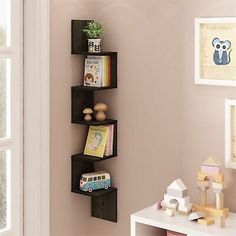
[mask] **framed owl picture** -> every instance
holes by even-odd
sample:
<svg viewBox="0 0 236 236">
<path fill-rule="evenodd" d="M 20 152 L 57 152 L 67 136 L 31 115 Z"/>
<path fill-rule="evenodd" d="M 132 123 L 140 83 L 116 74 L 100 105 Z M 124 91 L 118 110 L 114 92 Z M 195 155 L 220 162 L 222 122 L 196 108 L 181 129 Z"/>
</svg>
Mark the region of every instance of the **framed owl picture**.
<svg viewBox="0 0 236 236">
<path fill-rule="evenodd" d="M 236 86 L 236 17 L 225 17 L 223 18 L 195 18 L 195 79 L 194 77 L 195 84 L 211 85 L 232 86 Z"/>
<path fill-rule="evenodd" d="M 226 99 L 225 102 L 225 165 L 227 168 L 231 168 L 236 169 L 236 100 L 234 99 Z"/>
</svg>

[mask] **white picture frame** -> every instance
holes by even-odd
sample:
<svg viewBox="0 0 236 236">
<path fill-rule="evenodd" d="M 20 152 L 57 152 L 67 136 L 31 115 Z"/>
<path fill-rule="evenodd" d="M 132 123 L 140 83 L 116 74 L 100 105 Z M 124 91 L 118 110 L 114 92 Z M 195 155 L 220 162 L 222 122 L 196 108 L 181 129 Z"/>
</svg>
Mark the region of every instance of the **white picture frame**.
<svg viewBox="0 0 236 236">
<path fill-rule="evenodd" d="M 236 169 L 236 157 L 233 157 L 236 155 L 236 99 L 225 99 L 225 167 L 228 168 Z M 234 153 L 235 150 L 235 155 Z"/>
<path fill-rule="evenodd" d="M 230 86 L 236 86 L 236 17 L 225 17 L 223 18 L 195 18 L 195 52 L 194 57 L 195 61 L 194 66 L 194 84 L 207 85 Z M 216 49 L 213 45 L 213 40 L 219 37 L 219 42 L 230 42 L 230 47 L 226 50 L 224 50 L 229 61 L 229 64 L 215 64 L 215 54 Z M 222 53 L 217 55 L 221 55 L 222 59 Z"/>
</svg>

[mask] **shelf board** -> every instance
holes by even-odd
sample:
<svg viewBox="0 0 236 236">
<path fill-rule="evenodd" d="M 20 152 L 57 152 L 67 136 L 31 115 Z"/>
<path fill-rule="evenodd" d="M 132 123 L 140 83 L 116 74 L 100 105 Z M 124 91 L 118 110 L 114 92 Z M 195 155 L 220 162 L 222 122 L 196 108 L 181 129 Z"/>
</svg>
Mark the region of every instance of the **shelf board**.
<svg viewBox="0 0 236 236">
<path fill-rule="evenodd" d="M 101 90 L 114 89 L 118 87 L 116 86 L 110 86 L 100 87 L 86 86 L 80 85 L 82 86 L 74 86 L 71 88 L 77 89 L 75 90 L 86 91 L 92 91 Z"/>
<path fill-rule="evenodd" d="M 71 157 L 74 158 L 80 158 L 81 160 L 88 161 L 93 161 L 91 162 L 96 161 L 94 162 L 98 161 L 101 161 L 112 158 L 116 157 L 118 155 L 114 154 L 109 156 L 99 157 L 92 156 L 86 155 L 82 153 L 78 153 L 80 154 L 76 154 Z"/>
<path fill-rule="evenodd" d="M 216 224 L 207 227 L 188 220 L 188 217 L 178 214 L 174 217 L 170 217 L 166 215 L 164 210 L 158 210 L 152 205 L 135 213 L 131 214 L 132 226 L 136 226 L 133 228 L 133 232 L 135 232 L 137 224 L 135 223 L 143 224 L 147 226 L 153 226 L 157 228 L 173 231 L 181 233 L 185 235 L 194 235 L 215 236 L 229 236 L 236 235 L 236 213 L 230 213 L 226 220 L 226 228 L 221 228 Z M 135 235 L 132 232 L 131 235 Z"/>
<path fill-rule="evenodd" d="M 117 122 L 117 120 L 109 119 L 107 119 L 103 121 L 90 120 L 92 121 L 79 120 L 77 121 L 72 121 L 72 123 L 86 125 L 91 125 L 95 126 L 104 125 L 113 124 Z"/>
<path fill-rule="evenodd" d="M 111 192 L 117 190 L 117 188 L 111 187 L 106 190 L 106 189 L 95 190 L 91 192 L 86 192 L 79 189 L 72 189 L 71 192 L 79 194 L 88 196 L 93 197 L 100 196 Z"/>
<path fill-rule="evenodd" d="M 94 56 L 98 55 L 96 56 L 102 56 L 111 55 L 109 56 L 116 54 L 117 54 L 117 52 L 113 52 L 110 51 L 106 52 L 75 52 L 77 53 L 73 52 L 72 53 L 72 54 L 81 55 L 86 55 L 90 56 L 90 55 Z"/>
</svg>

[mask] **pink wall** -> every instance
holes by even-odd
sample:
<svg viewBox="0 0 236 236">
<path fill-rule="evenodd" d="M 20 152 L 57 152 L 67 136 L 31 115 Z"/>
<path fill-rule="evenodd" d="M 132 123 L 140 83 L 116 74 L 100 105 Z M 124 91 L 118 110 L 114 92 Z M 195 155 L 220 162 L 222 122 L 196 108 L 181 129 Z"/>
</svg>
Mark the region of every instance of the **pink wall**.
<svg viewBox="0 0 236 236">
<path fill-rule="evenodd" d="M 120 1 L 101 0 L 96 2 L 96 19 L 103 21 L 106 31 L 104 38 L 104 50 L 115 50 L 119 52 L 118 90 L 102 92 L 97 95 L 97 101 L 107 102 L 110 107 L 110 112 L 119 122 L 119 155 L 116 160 L 101 163 L 111 171 L 115 183 L 118 187 L 118 224 L 113 224 L 92 219 L 93 225 L 93 236 L 107 235 L 118 236 L 129 235 L 129 214 L 145 207 L 162 198 L 167 184 L 180 174 L 180 101 L 180 72 L 181 62 L 178 58 L 181 49 L 176 45 L 181 45 L 180 36 L 178 27 L 173 27 L 173 16 L 179 15 L 179 4 L 175 1 L 159 1 L 153 0 L 146 1 L 132 0 Z M 179 19 L 174 22 L 178 25 Z"/>
<path fill-rule="evenodd" d="M 129 214 L 151 204 L 162 197 L 167 185 L 175 178 L 180 176 L 189 188 L 192 199 L 197 200 L 196 184 L 195 177 L 202 161 L 210 155 L 215 155 L 223 161 L 224 153 L 224 98 L 233 97 L 236 89 L 210 86 L 197 86 L 193 84 L 194 17 L 235 15 L 236 4 L 234 0 L 217 1 L 209 0 L 179 0 L 81 0 L 51 0 L 51 129 L 51 232 L 51 236 L 101 236 L 129 236 Z M 84 127 L 70 124 L 70 86 L 79 83 L 82 73 L 82 61 L 80 57 L 70 55 L 70 22 L 71 18 L 84 19 L 94 18 L 104 22 L 105 30 L 104 49 L 118 51 L 118 90 L 98 92 L 96 100 L 109 104 L 109 115 L 119 120 L 118 158 L 102 162 L 99 167 L 111 172 L 114 185 L 118 187 L 118 223 L 115 224 L 90 217 L 90 198 L 70 193 L 70 155 L 82 150 L 82 143 L 84 139 Z M 226 192 L 226 203 L 232 210 L 236 210 L 235 199 L 236 195 L 235 186 L 232 181 L 235 176 L 235 171 L 227 170 L 227 176 L 230 188 Z M 152 235 L 153 230 L 147 231 Z"/>
<path fill-rule="evenodd" d="M 200 169 L 201 164 L 208 156 L 212 155 L 218 158 L 224 165 L 224 102 L 225 98 L 236 98 L 236 88 L 230 87 L 207 86 L 199 85 L 194 85 L 193 81 L 194 69 L 194 17 L 213 17 L 236 16 L 236 2 L 232 0 L 217 1 L 213 0 L 200 0 L 196 1 L 192 0 L 184 0 L 182 3 L 182 9 L 183 13 L 181 26 L 179 26 L 182 30 L 181 58 L 182 62 L 181 73 L 181 100 L 182 146 L 181 160 L 182 166 L 182 176 L 183 180 L 189 188 L 192 199 L 196 201 L 198 196 L 196 186 L 196 174 Z M 226 172 L 226 179 L 228 187 L 225 196 L 225 204 L 229 207 L 231 211 L 236 211 L 236 185 L 235 181 L 236 177 L 236 171 L 228 169 Z"/>
<path fill-rule="evenodd" d="M 89 18 L 93 13 L 93 7 L 88 0 L 81 1 L 58 0 L 52 0 L 50 3 L 50 17 L 51 21 L 50 26 L 50 74 L 51 78 L 50 85 L 50 114 L 51 118 L 50 129 L 50 151 L 51 155 L 50 164 L 50 226 L 51 236 L 76 236 L 80 235 L 87 236 L 91 235 L 89 223 L 90 219 L 90 200 L 85 197 L 70 193 L 70 155 L 76 153 L 81 149 L 81 136 L 83 136 L 83 127 L 71 124 L 71 113 L 70 109 L 71 105 L 70 100 L 71 95 L 70 90 L 71 86 L 78 83 L 78 78 L 82 69 L 81 65 L 81 58 L 71 55 L 70 27 L 72 18 Z"/>
<path fill-rule="evenodd" d="M 52 0 L 51 5 L 51 124 L 51 231 L 51 236 L 103 235 L 124 236 L 129 234 L 129 218 L 131 213 L 151 204 L 162 197 L 167 184 L 179 175 L 180 139 L 180 71 L 181 61 L 172 56 L 178 55 L 180 40 L 178 28 L 172 27 L 173 22 L 172 15 L 179 15 L 179 6 L 173 1 L 166 4 L 166 1 L 137 1 L 78 1 Z M 82 19 L 94 16 L 103 21 L 106 31 L 104 43 L 107 50 L 116 50 L 119 54 L 118 71 L 119 81 L 118 90 L 106 91 L 97 95 L 97 101 L 103 101 L 109 105 L 111 116 L 119 120 L 119 157 L 102 162 L 100 168 L 109 170 L 112 175 L 114 185 L 118 187 L 118 223 L 115 224 L 90 217 L 90 198 L 70 193 L 70 154 L 83 150 L 81 145 L 84 140 L 84 127 L 70 124 L 70 86 L 79 83 L 82 74 L 81 61 L 78 56 L 70 56 L 70 22 L 72 18 Z M 173 46 L 173 33 L 175 37 Z M 91 11 L 96 8 L 96 13 Z"/>
</svg>

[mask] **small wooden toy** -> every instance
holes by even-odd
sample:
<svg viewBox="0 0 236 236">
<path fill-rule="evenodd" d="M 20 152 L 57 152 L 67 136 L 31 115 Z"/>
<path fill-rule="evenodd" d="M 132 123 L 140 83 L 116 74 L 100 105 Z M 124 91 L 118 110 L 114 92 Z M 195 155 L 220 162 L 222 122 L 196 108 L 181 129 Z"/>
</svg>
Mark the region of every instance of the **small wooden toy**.
<svg viewBox="0 0 236 236">
<path fill-rule="evenodd" d="M 219 227 L 221 228 L 225 228 L 225 219 L 227 218 L 223 215 L 219 217 Z"/>
<path fill-rule="evenodd" d="M 91 108 L 86 108 L 83 110 L 83 114 L 85 114 L 84 120 L 87 121 L 91 121 L 92 120 L 92 116 L 90 115 L 94 112 L 93 111 Z"/>
<path fill-rule="evenodd" d="M 195 207 L 197 211 L 202 211 L 206 213 L 206 215 L 212 217 L 217 218 L 221 216 L 223 214 L 227 217 L 229 214 L 229 210 L 230 209 L 226 208 L 219 210 L 218 208 L 217 210 L 215 206 L 211 206 L 207 205 L 209 206 L 194 205 L 194 207 Z"/>
<path fill-rule="evenodd" d="M 221 223 L 219 223 L 220 227 L 225 225 L 225 219 L 229 214 L 229 209 L 224 207 L 224 196 L 223 192 L 224 188 L 224 175 L 222 172 L 221 164 L 216 160 L 212 157 L 210 157 L 202 164 L 201 169 L 197 176 L 198 189 L 200 193 L 200 205 L 194 205 L 194 207 L 197 211 L 201 211 L 205 212 L 206 216 L 208 216 L 204 219 L 199 220 L 199 223 L 206 225 L 212 224 L 212 220 L 210 220 L 207 217 L 212 217 L 220 219 Z M 211 182 L 212 189 L 216 196 L 216 203 L 215 207 L 213 206 L 209 206 L 207 200 L 207 190 L 209 189 L 210 183 L 210 177 L 212 180 L 212 184 Z"/>
<path fill-rule="evenodd" d="M 189 215 L 188 220 L 191 221 L 197 220 L 202 218 L 205 217 L 206 214 L 203 212 L 197 211 L 199 212 L 193 212 Z"/>
<path fill-rule="evenodd" d="M 97 121 L 104 121 L 106 119 L 106 115 L 105 115 L 104 111 L 107 111 L 108 108 L 106 104 L 102 103 L 99 103 L 94 106 L 94 110 L 97 112 L 95 117 Z"/>
<path fill-rule="evenodd" d="M 213 218 L 205 217 L 204 218 L 198 219 L 198 223 L 206 226 L 211 225 L 215 223 L 215 220 Z"/>
<path fill-rule="evenodd" d="M 174 181 L 167 187 L 167 192 L 164 196 L 164 199 L 161 204 L 162 204 L 162 208 L 163 207 L 174 209 L 180 213 L 187 214 L 189 214 L 192 208 L 193 204 L 190 203 L 190 198 L 187 194 L 187 188 L 184 184 L 181 179 L 178 179 Z"/>
<path fill-rule="evenodd" d="M 172 208 L 167 208 L 165 211 L 166 214 L 171 217 L 174 216 L 175 216 L 175 210 L 171 209 Z"/>
</svg>

